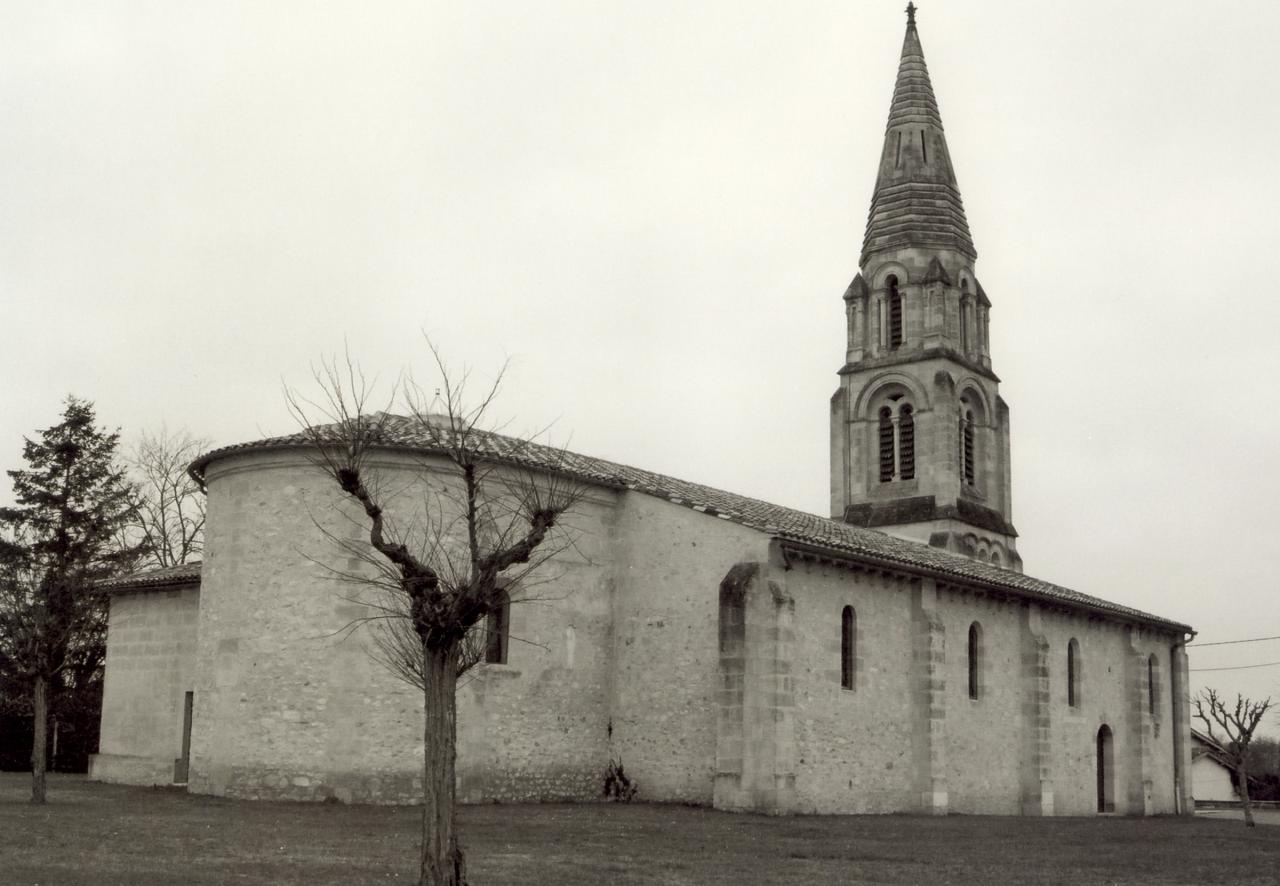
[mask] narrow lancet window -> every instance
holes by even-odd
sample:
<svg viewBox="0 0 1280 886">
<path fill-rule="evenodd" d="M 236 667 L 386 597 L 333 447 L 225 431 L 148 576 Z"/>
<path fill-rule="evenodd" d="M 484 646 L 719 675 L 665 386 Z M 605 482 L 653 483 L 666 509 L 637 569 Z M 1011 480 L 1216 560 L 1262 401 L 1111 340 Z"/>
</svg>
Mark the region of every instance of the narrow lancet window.
<svg viewBox="0 0 1280 886">
<path fill-rule="evenodd" d="M 900 478 L 904 480 L 914 479 L 914 427 L 913 410 L 911 404 L 904 404 L 900 407 L 899 416 L 899 448 Z"/>
<path fill-rule="evenodd" d="M 903 342 L 903 305 L 897 277 L 892 275 L 887 278 L 888 288 L 889 323 L 889 348 L 899 348 Z"/>
<path fill-rule="evenodd" d="M 841 684 L 843 689 L 850 690 L 855 689 L 856 677 L 856 614 L 852 606 L 845 606 L 842 612 L 841 623 Z"/>
<path fill-rule="evenodd" d="M 879 425 L 878 429 L 879 449 L 879 477 L 881 482 L 888 482 L 893 480 L 895 472 L 894 431 L 891 409 L 886 405 L 879 411 Z"/>
<path fill-rule="evenodd" d="M 485 663 L 506 664 L 508 657 L 509 623 L 510 600 L 506 592 L 501 591 L 499 601 L 489 612 L 485 621 L 486 636 Z"/>
<path fill-rule="evenodd" d="M 981 638 L 981 626 L 976 622 L 972 622 L 969 628 L 968 635 L 968 694 L 971 699 L 979 699 L 981 687 L 981 669 L 982 661 Z"/>
<path fill-rule="evenodd" d="M 976 478 L 974 460 L 974 421 L 972 411 L 966 409 L 961 419 L 961 455 L 963 483 L 967 486 L 974 487 Z"/>
<path fill-rule="evenodd" d="M 1079 691 L 1078 687 L 1079 673 L 1079 644 L 1075 638 L 1070 638 L 1067 649 L 1067 693 L 1069 707 L 1079 707 Z"/>
</svg>

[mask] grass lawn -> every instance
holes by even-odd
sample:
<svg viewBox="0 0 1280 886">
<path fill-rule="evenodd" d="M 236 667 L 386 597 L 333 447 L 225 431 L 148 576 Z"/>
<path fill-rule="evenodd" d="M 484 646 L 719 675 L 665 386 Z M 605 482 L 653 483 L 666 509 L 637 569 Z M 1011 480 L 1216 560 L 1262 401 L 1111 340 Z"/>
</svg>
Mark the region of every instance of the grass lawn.
<svg viewBox="0 0 1280 886">
<path fill-rule="evenodd" d="M 620 884 L 1143 884 L 1275 884 L 1280 882 L 1280 827 L 1245 828 L 1240 822 L 1202 819 L 1032 819 L 954 816 L 942 818 L 891 816 L 773 818 L 727 814 L 699 808 L 653 805 L 545 805 L 463 807 L 460 825 L 472 881 L 479 886 Z M 29 775 L 0 773 L 0 883 L 99 886 L 161 884 L 378 884 L 414 881 L 419 811 L 409 808 L 228 801 L 165 790 L 100 785 L 72 776 L 53 776 L 47 807 L 29 806 Z"/>
</svg>

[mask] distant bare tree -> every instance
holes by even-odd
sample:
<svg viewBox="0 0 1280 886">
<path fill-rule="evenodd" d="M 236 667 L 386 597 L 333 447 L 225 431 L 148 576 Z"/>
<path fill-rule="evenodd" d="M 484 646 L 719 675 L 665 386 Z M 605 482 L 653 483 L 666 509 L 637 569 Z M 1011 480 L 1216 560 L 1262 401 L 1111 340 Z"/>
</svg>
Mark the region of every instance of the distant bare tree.
<svg viewBox="0 0 1280 886">
<path fill-rule="evenodd" d="M 564 519 L 581 499 L 582 488 L 563 467 L 564 452 L 482 430 L 506 367 L 473 406 L 465 397 L 470 373 L 451 374 L 436 346 L 428 342 L 442 385 L 431 402 L 413 382 L 396 384 L 387 399 L 388 405 L 401 404 L 404 416 L 368 410 L 373 387 L 351 360 L 327 360 L 313 375 L 320 394 L 312 400 L 287 390 L 288 406 L 312 444 L 314 461 L 361 510 L 369 543 L 347 541 L 325 531 L 326 536 L 367 568 L 334 574 L 363 588 L 375 625 L 375 656 L 396 675 L 421 688 L 424 699 L 424 810 L 419 872 L 421 886 L 460 886 L 465 883 L 465 863 L 455 824 L 456 693 L 458 676 L 479 659 L 485 647 L 484 622 L 510 598 L 528 600 L 528 588 L 540 581 L 534 572 L 575 543 Z M 390 480 L 371 463 L 370 454 L 387 441 L 390 422 L 406 422 L 425 451 L 419 458 L 425 493 L 421 514 L 404 512 L 408 490 L 388 491 Z"/>
<path fill-rule="evenodd" d="M 1250 803 L 1247 765 L 1250 746 L 1255 730 L 1272 705 L 1272 699 L 1268 697 L 1260 701 L 1254 701 L 1238 694 L 1234 706 L 1230 706 L 1214 689 L 1205 689 L 1195 700 L 1196 716 L 1205 723 L 1209 736 L 1222 745 L 1230 756 L 1236 770 L 1237 788 L 1241 798 L 1246 826 L 1251 827 L 1255 826 Z M 1215 732 L 1215 724 L 1224 736 L 1221 740 Z"/>
<path fill-rule="evenodd" d="M 209 440 L 194 437 L 186 430 L 171 432 L 164 427 L 157 433 L 144 433 L 125 458 L 138 493 L 134 514 L 126 529 L 142 546 L 144 564 L 159 568 L 174 566 L 197 560 L 202 554 L 206 500 L 198 484 L 187 472 L 188 465 L 209 448 Z"/>
</svg>

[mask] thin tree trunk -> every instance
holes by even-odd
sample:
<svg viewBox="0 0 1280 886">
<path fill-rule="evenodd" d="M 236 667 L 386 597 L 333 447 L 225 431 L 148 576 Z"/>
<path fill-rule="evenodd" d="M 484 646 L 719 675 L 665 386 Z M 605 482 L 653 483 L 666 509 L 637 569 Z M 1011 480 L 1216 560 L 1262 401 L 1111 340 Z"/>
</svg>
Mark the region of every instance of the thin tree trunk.
<svg viewBox="0 0 1280 886">
<path fill-rule="evenodd" d="M 1247 765 L 1242 757 L 1237 766 L 1237 777 L 1244 815 L 1244 820 L 1247 827 L 1255 827 L 1255 822 L 1252 813 L 1248 786 Z"/>
<path fill-rule="evenodd" d="M 424 802 L 419 886 L 465 886 L 465 860 L 457 838 L 454 818 L 455 800 L 457 646 L 444 650 L 425 649 L 424 712 L 424 766 L 423 770 Z"/>
<path fill-rule="evenodd" d="M 32 790 L 31 803 L 43 805 L 46 801 L 46 773 L 47 723 L 48 716 L 46 682 L 44 676 L 35 676 L 33 699 L 33 743 L 31 760 L 32 766 Z"/>
</svg>

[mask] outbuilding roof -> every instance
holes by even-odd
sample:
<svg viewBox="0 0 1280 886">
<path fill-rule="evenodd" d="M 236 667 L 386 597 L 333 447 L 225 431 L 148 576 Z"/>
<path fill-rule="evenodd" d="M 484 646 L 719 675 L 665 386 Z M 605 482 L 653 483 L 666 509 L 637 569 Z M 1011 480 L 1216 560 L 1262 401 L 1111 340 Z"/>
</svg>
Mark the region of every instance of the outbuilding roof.
<svg viewBox="0 0 1280 886">
<path fill-rule="evenodd" d="M 136 571 L 130 574 L 101 581 L 96 585 L 99 589 L 113 592 L 129 590 L 153 589 L 198 583 L 201 575 L 201 561 L 197 561 L 173 566 Z"/>
<path fill-rule="evenodd" d="M 1192 632 L 1186 625 L 1003 568 L 880 532 L 661 474 L 500 434 L 473 430 L 473 445 L 485 456 L 499 462 L 537 470 L 558 472 L 595 485 L 645 494 L 769 534 L 800 549 L 929 575 L 946 580 L 1004 591 L 1023 598 L 1085 610 L 1115 618 L 1149 624 L 1177 632 Z M 435 426 L 429 433 L 418 418 L 380 413 L 379 447 L 423 453 L 441 452 L 441 435 L 450 431 Z M 191 464 L 190 474 L 203 484 L 208 465 L 222 458 L 256 451 L 309 448 L 314 445 L 310 437 L 302 432 L 214 449 Z M 336 426 L 320 429 L 322 434 L 337 441 Z"/>
</svg>

